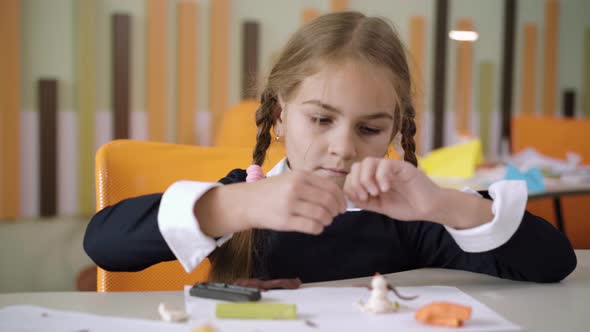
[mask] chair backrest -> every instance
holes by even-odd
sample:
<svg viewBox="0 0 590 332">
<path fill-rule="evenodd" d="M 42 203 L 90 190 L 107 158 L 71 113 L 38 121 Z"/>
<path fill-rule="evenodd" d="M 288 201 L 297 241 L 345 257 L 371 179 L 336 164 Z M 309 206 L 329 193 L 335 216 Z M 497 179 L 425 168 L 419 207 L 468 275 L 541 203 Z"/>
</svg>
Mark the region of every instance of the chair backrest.
<svg viewBox="0 0 590 332">
<path fill-rule="evenodd" d="M 252 159 L 252 148 L 205 147 L 127 140 L 116 140 L 103 145 L 96 154 L 96 204 L 98 210 L 127 198 L 153 193 L 162 192 L 176 180 L 217 181 L 234 168 L 248 168 Z M 177 261 L 160 263 L 139 272 L 110 272 L 99 268 L 97 275 L 97 288 L 98 292 L 113 291 L 136 291 L 181 290 L 184 285 L 207 280 L 210 268 L 210 263 L 207 259 L 188 275 Z M 268 171 L 282 156 L 275 155 L 266 160 L 263 170 Z"/>
<path fill-rule="evenodd" d="M 257 129 L 255 119 L 255 113 L 260 104 L 254 100 L 244 100 L 232 107 L 227 111 L 223 113 L 222 119 L 215 137 L 214 142 L 215 146 L 253 147 L 255 146 Z"/>
<path fill-rule="evenodd" d="M 511 143 L 513 154 L 529 147 L 534 148 L 544 155 L 565 160 L 567 152 L 574 152 L 582 156 L 581 164 L 590 165 L 590 119 L 577 119 L 550 117 L 531 115 L 517 115 L 512 120 Z M 563 197 L 561 201 L 565 232 L 575 248 L 580 249 L 590 249 L 590 225 L 587 221 L 587 217 L 590 213 L 590 194 L 568 197 Z M 550 221 L 555 225 L 555 213 L 553 202 L 549 198 L 530 200 L 527 206 L 528 210 Z"/>
<path fill-rule="evenodd" d="M 255 114 L 257 109 L 260 105 L 258 101 L 252 100 L 243 100 L 223 114 L 222 120 L 214 141 L 214 146 L 227 147 L 245 147 L 253 149 L 256 143 L 256 139 L 257 129 L 255 121 Z M 272 160 L 279 159 L 287 154 L 283 143 L 275 143 L 273 139 L 273 145 L 272 143 L 267 152 L 267 159 Z"/>
<path fill-rule="evenodd" d="M 528 147 L 533 147 L 543 154 L 555 158 L 565 159 L 567 152 L 574 152 L 580 154 L 583 164 L 590 164 L 590 128 L 590 119 L 577 119 L 550 117 L 531 115 L 517 115 L 512 120 L 512 128 L 511 139 L 512 151 L 516 153 Z"/>
</svg>

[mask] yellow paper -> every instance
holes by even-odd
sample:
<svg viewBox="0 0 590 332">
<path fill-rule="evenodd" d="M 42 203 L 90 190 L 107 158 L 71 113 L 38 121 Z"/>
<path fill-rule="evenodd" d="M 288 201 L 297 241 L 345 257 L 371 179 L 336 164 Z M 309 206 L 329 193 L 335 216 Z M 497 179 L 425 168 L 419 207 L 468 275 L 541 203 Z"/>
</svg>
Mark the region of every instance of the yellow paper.
<svg viewBox="0 0 590 332">
<path fill-rule="evenodd" d="M 483 161 L 483 155 L 480 139 L 475 139 L 468 142 L 441 148 L 431 152 L 419 161 L 419 165 L 426 174 L 430 176 L 454 177 L 463 178 L 469 178 L 473 176 L 476 166 Z"/>
</svg>

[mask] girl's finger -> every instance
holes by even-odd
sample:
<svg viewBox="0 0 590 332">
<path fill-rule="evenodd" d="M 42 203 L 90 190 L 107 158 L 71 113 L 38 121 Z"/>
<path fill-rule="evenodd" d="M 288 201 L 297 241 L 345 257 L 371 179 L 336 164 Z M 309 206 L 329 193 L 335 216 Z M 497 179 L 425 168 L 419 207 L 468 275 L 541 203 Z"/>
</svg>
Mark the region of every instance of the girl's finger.
<svg viewBox="0 0 590 332">
<path fill-rule="evenodd" d="M 319 176 L 310 175 L 304 179 L 307 184 L 326 192 L 332 195 L 337 204 L 339 213 L 345 212 L 347 204 L 343 190 L 333 181 L 327 178 Z"/>
<path fill-rule="evenodd" d="M 377 169 L 379 163 L 379 159 L 375 158 L 366 158 L 361 162 L 360 179 L 360 185 L 372 196 L 377 196 L 380 191 L 375 177 Z"/>
<path fill-rule="evenodd" d="M 360 184 L 361 164 L 357 162 L 352 165 L 351 170 L 347 177 L 346 186 L 347 195 L 354 201 L 363 201 L 367 199 L 368 195 L 364 188 Z"/>
<path fill-rule="evenodd" d="M 315 186 L 306 181 L 297 191 L 295 195 L 297 201 L 305 201 L 321 207 L 325 210 L 327 214 L 333 217 L 341 213 L 345 207 L 345 203 L 341 202 L 340 198 L 337 198 L 338 193 L 334 193 L 333 191 L 327 190 L 319 186 Z M 342 197 L 343 201 L 345 196 L 341 193 L 341 189 L 336 186 Z"/>
<path fill-rule="evenodd" d="M 314 235 L 318 235 L 322 233 L 324 229 L 323 225 L 311 219 L 299 216 L 292 216 L 289 220 L 289 226 L 288 231 L 295 231 Z"/>
<path fill-rule="evenodd" d="M 333 222 L 334 215 L 330 214 L 323 206 L 313 203 L 304 201 L 297 201 L 293 206 L 293 210 L 289 212 L 292 216 L 296 216 L 305 218 L 310 219 L 325 226 L 329 225 Z"/>
<path fill-rule="evenodd" d="M 381 192 L 386 192 L 391 189 L 392 175 L 392 163 L 386 159 L 382 159 L 379 163 L 376 173 L 375 177 Z"/>
</svg>

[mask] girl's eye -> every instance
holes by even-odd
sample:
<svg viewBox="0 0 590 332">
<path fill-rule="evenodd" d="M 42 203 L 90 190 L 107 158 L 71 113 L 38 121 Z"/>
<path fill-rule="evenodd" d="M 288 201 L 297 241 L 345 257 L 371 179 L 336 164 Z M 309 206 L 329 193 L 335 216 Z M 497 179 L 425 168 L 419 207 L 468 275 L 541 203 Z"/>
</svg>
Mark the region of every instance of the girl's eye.
<svg viewBox="0 0 590 332">
<path fill-rule="evenodd" d="M 322 117 L 318 116 L 316 117 L 312 117 L 311 119 L 314 124 L 316 123 L 320 125 L 327 125 L 332 123 L 332 119 L 327 117 Z"/>
<path fill-rule="evenodd" d="M 361 126 L 359 129 L 362 135 L 376 135 L 380 133 L 381 131 L 381 129 L 365 126 Z"/>
</svg>

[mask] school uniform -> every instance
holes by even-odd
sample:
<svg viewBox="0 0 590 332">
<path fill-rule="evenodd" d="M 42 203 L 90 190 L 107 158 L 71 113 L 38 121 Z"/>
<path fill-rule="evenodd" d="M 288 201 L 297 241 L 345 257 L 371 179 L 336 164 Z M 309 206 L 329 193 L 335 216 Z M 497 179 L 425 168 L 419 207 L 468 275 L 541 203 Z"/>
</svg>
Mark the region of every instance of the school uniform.
<svg viewBox="0 0 590 332">
<path fill-rule="evenodd" d="M 509 279 L 542 282 L 553 282 L 562 280 L 576 268 L 576 256 L 568 239 L 545 220 L 525 211 L 527 196 L 526 187 L 523 181 L 500 181 L 490 186 L 489 191 L 479 193 L 469 189 L 465 191 L 493 200 L 492 209 L 494 216 L 492 221 L 471 229 L 459 230 L 428 221 L 398 221 L 371 211 L 349 211 L 336 217 L 320 236 L 291 232 L 261 230 L 257 233 L 254 262 L 254 277 L 262 279 L 291 278 L 299 277 L 304 282 L 312 282 L 369 276 L 377 272 L 384 274 L 426 267 L 435 267 L 471 271 Z M 178 259 L 187 272 L 191 271 L 218 247 L 224 244 L 232 235 L 214 239 L 202 233 L 193 211 L 194 203 L 211 188 L 246 181 L 246 171 L 237 168 L 217 183 L 179 181 L 170 186 L 163 194 L 152 194 L 124 200 L 97 213 L 89 223 L 84 240 L 84 248 L 92 260 L 99 266 L 110 271 L 138 271 L 160 262 Z M 289 171 L 285 158 L 266 175 L 273 176 Z M 227 208 L 232 208 L 232 202 L 227 202 Z"/>
</svg>

